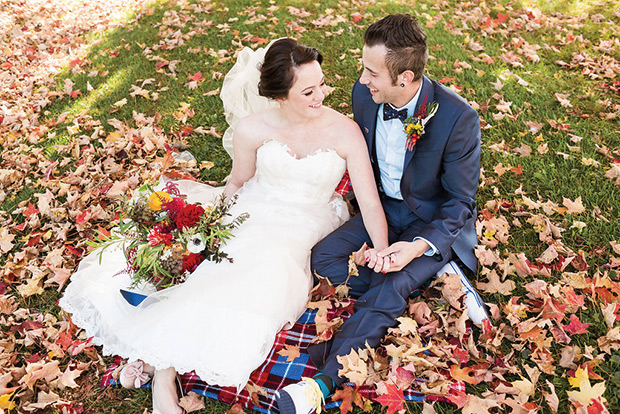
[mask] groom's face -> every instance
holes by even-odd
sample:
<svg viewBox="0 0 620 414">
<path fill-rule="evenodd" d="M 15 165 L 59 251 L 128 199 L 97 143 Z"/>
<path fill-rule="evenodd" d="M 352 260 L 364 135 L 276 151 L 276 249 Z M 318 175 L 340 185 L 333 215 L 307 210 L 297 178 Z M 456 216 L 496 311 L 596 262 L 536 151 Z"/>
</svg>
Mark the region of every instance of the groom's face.
<svg viewBox="0 0 620 414">
<path fill-rule="evenodd" d="M 370 47 L 365 45 L 363 49 L 363 54 L 362 58 L 364 67 L 363 73 L 360 77 L 360 82 L 368 87 L 371 93 L 373 101 L 378 104 L 385 103 L 391 103 L 398 107 L 403 105 L 398 105 L 403 99 L 403 89 L 393 83 L 388 69 L 385 62 L 387 52 L 387 48 L 383 45 L 377 45 Z"/>
</svg>

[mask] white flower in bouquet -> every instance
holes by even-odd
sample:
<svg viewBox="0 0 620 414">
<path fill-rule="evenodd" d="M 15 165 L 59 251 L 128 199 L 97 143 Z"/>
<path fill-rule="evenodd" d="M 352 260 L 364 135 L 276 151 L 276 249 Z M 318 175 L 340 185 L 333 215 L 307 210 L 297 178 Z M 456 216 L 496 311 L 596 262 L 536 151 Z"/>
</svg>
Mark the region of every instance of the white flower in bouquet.
<svg viewBox="0 0 620 414">
<path fill-rule="evenodd" d="M 192 253 L 201 253 L 206 247 L 206 243 L 203 237 L 200 233 L 198 233 L 191 236 L 187 244 L 187 249 Z"/>
</svg>

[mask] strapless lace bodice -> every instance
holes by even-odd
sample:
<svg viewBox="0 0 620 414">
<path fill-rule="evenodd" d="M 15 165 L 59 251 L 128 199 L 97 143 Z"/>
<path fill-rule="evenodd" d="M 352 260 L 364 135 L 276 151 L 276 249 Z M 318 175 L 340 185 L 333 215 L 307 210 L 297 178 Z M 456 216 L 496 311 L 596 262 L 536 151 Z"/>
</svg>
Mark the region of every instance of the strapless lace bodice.
<svg viewBox="0 0 620 414">
<path fill-rule="evenodd" d="M 258 185 L 264 188 L 268 196 L 291 200 L 313 200 L 317 202 L 325 202 L 333 196 L 334 190 L 345 172 L 347 162 L 339 156 L 334 150 L 319 150 L 302 158 L 297 158 L 291 154 L 287 145 L 275 140 L 265 142 L 258 150 L 256 165 L 257 169 L 255 179 Z"/>
</svg>

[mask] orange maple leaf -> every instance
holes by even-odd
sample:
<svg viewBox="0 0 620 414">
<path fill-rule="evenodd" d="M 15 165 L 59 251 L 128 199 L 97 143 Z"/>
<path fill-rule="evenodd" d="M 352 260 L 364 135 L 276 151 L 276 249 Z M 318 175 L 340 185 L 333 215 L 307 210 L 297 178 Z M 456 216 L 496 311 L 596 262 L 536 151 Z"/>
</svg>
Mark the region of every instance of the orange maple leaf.
<svg viewBox="0 0 620 414">
<path fill-rule="evenodd" d="M 236 403 L 224 414 L 245 414 L 245 412 L 242 407 L 240 403 Z"/>
<path fill-rule="evenodd" d="M 287 358 L 285 362 L 290 362 L 294 360 L 300 356 L 300 350 L 298 346 L 294 346 L 286 344 L 283 349 L 278 352 L 278 354 L 282 356 Z"/>
<path fill-rule="evenodd" d="M 457 380 L 469 383 L 473 385 L 480 383 L 474 376 L 475 372 L 473 368 L 467 367 L 461 368 L 457 365 L 452 365 L 450 368 L 451 377 Z"/>
<path fill-rule="evenodd" d="M 359 408 L 364 409 L 364 404 L 362 395 L 358 392 L 356 388 L 348 385 L 345 385 L 342 390 L 338 390 L 333 394 L 332 399 L 334 401 L 342 400 L 340 407 L 341 414 L 346 414 L 352 410 L 354 404 L 358 406 Z"/>
<path fill-rule="evenodd" d="M 387 391 L 386 393 L 379 396 L 374 400 L 379 403 L 384 407 L 387 407 L 387 411 L 386 414 L 393 414 L 404 409 L 404 401 L 405 401 L 403 392 L 396 385 L 389 383 L 385 383 Z"/>
</svg>

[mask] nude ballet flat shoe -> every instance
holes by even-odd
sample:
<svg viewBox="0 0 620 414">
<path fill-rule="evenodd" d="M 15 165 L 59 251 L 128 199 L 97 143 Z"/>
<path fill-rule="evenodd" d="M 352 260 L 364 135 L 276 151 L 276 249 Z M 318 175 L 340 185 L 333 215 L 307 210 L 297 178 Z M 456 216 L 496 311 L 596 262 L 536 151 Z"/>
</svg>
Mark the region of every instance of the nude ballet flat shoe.
<svg viewBox="0 0 620 414">
<path fill-rule="evenodd" d="M 125 365 L 122 369 L 119 375 L 119 381 L 121 385 L 125 388 L 133 389 L 134 388 L 140 388 L 151 380 L 152 372 L 150 375 L 145 369 L 145 365 L 143 361 L 136 361 Z"/>
</svg>

